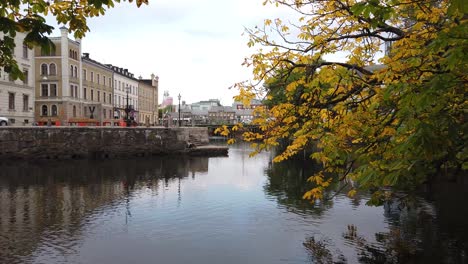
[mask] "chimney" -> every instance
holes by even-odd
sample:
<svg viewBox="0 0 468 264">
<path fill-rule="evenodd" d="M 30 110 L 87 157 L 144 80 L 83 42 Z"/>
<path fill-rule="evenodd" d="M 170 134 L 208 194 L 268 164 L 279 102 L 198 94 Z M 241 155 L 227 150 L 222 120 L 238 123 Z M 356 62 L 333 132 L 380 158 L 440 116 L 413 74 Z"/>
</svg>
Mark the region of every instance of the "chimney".
<svg viewBox="0 0 468 264">
<path fill-rule="evenodd" d="M 154 75 L 155 74 L 151 74 L 151 79 L 153 88 L 154 87 L 158 87 L 158 83 L 159 77 Z"/>
<path fill-rule="evenodd" d="M 62 26 L 61 28 L 60 26 L 61 36 L 64 37 L 64 35 L 67 39 L 68 35 L 68 29 L 66 27 Z"/>
</svg>

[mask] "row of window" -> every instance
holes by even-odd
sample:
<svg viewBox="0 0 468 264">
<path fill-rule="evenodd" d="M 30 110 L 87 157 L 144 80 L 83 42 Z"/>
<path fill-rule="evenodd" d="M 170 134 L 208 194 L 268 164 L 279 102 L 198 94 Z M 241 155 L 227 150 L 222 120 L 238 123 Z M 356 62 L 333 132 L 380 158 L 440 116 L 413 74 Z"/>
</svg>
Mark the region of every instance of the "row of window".
<svg viewBox="0 0 468 264">
<path fill-rule="evenodd" d="M 24 78 L 23 83 L 24 85 L 28 85 L 29 83 L 29 70 L 25 68 L 23 70 Z M 14 81 L 11 75 L 5 72 L 2 71 L 4 70 L 0 68 L 0 76 L 1 78 L 3 74 L 3 80 L 6 80 L 7 75 L 10 82 L 13 82 Z"/>
<path fill-rule="evenodd" d="M 42 105 L 41 108 L 41 116 L 58 116 L 58 109 L 57 105 L 53 105 L 49 107 L 48 105 Z M 102 112 L 103 118 L 107 118 L 107 117 L 111 118 L 112 116 L 112 110 L 108 109 L 110 110 L 103 109 Z M 77 117 L 77 107 L 73 105 L 72 112 L 73 117 Z M 88 117 L 88 107 L 85 106 L 84 109 L 84 116 L 87 117 Z"/>
<path fill-rule="evenodd" d="M 16 103 L 15 101 L 16 93 L 12 92 L 8 92 L 8 109 L 12 111 L 16 110 Z M 29 95 L 25 94 L 23 94 L 23 112 L 28 112 L 29 110 Z"/>
<path fill-rule="evenodd" d="M 57 68 L 55 63 L 52 63 L 48 64 L 45 63 L 41 64 L 41 75 L 43 76 L 47 76 L 49 75 L 53 76 L 57 75 Z M 112 84 L 111 77 L 102 76 L 102 80 L 100 74 L 97 74 L 97 79 L 96 77 L 97 84 L 101 84 L 101 79 L 103 85 L 106 86 L 106 83 L 110 85 Z M 78 78 L 78 66 L 72 65 L 70 65 L 70 76 L 76 78 Z M 83 79 L 87 81 L 87 70 L 83 68 Z M 94 83 L 94 72 L 90 72 L 90 81 Z M 105 81 L 108 80 L 108 82 Z"/>
<path fill-rule="evenodd" d="M 97 84 L 101 84 L 101 79 L 103 85 L 106 86 L 106 78 L 108 81 L 107 83 L 110 87 L 112 84 L 111 77 L 107 77 L 103 75 L 102 76 L 102 80 L 99 73 L 97 73 L 96 80 Z M 87 80 L 87 70 L 85 69 L 83 69 L 83 80 Z M 95 81 L 94 76 L 94 72 L 90 72 L 90 81 L 93 82 Z"/>
<path fill-rule="evenodd" d="M 53 83 L 42 83 L 41 86 L 41 96 L 44 97 L 56 97 L 58 96 L 57 91 L 57 84 Z M 79 98 L 78 89 L 78 85 L 76 85 L 72 84 L 71 86 L 70 84 L 70 96 L 74 98 Z M 103 102 L 111 104 L 112 102 L 112 96 L 109 92 L 109 94 L 106 94 L 106 92 L 103 92 Z M 83 98 L 88 100 L 87 96 L 88 96 L 86 87 L 84 87 L 83 90 Z M 91 88 L 90 95 L 90 100 L 93 101 L 95 100 L 94 94 L 95 95 L 93 88 L 92 90 Z M 101 102 L 101 91 L 96 91 L 97 99 L 98 102 Z"/>
<path fill-rule="evenodd" d="M 114 88 L 120 91 L 128 92 L 127 91 L 128 89 L 129 94 L 137 95 L 137 87 L 120 81 L 114 80 Z"/>
<path fill-rule="evenodd" d="M 69 51 L 69 57 L 73 59 L 78 60 L 78 52 L 71 49 Z"/>
<path fill-rule="evenodd" d="M 118 95 L 114 95 L 114 101 L 118 107 L 125 107 L 127 103 L 126 102 L 126 97 L 122 97 Z M 132 98 L 128 98 L 129 101 L 128 102 L 129 105 L 133 105 L 135 108 L 135 110 L 139 109 L 135 106 L 138 106 L 138 100 Z"/>
<path fill-rule="evenodd" d="M 105 93 L 107 92 L 103 92 L 103 102 L 111 104 L 112 102 L 112 97 L 111 93 L 107 94 Z M 88 97 L 87 93 L 87 89 L 85 86 L 83 89 L 83 98 L 85 99 L 89 99 L 86 97 Z M 97 99 L 98 102 L 101 102 L 101 91 L 96 91 Z M 90 94 L 90 100 L 93 101 L 94 101 L 94 91 L 95 90 L 91 89 Z"/>
<path fill-rule="evenodd" d="M 41 108 L 41 116 L 57 116 L 58 114 L 58 110 L 57 105 L 52 105 L 50 108 L 50 113 L 49 111 L 49 107 L 46 105 L 42 105 Z"/>
</svg>

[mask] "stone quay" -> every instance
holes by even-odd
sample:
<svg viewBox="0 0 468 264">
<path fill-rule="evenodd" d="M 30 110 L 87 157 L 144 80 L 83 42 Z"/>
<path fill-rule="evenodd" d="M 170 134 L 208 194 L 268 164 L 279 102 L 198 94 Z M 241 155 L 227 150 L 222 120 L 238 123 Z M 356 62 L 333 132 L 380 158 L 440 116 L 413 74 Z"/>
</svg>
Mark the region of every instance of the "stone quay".
<svg viewBox="0 0 468 264">
<path fill-rule="evenodd" d="M 134 128 L 118 127 L 0 127 L 0 159 L 64 159 L 87 158 L 107 158 L 164 155 L 182 155 L 225 156 L 228 152 L 228 147 L 209 146 L 208 129 L 201 127 L 185 127 L 175 128 L 153 127 L 138 127 Z"/>
</svg>

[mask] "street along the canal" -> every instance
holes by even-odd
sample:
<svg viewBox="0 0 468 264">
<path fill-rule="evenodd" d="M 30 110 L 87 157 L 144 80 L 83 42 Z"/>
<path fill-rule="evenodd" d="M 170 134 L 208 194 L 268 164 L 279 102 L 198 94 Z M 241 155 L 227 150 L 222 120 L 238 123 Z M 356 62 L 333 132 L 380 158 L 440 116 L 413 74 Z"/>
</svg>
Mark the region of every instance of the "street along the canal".
<svg viewBox="0 0 468 264">
<path fill-rule="evenodd" d="M 249 151 L 244 144 L 230 148 L 229 157 L 209 158 L 198 157 L 186 158 L 160 157 L 97 161 L 87 160 L 22 162 L 10 161 L 0 163 L 0 263 L 247 263 L 464 263 L 468 261 L 468 206 L 467 182 L 453 182 L 434 186 L 429 196 L 418 198 L 415 207 L 400 210 L 396 204 L 380 207 L 369 207 L 365 205 L 367 197 L 362 194 L 353 199 L 338 195 L 326 203 L 314 205 L 300 198 L 306 187 L 304 181 L 314 168 L 304 163 L 271 164 L 271 153 L 263 153 L 253 158 L 248 157 Z"/>
</svg>

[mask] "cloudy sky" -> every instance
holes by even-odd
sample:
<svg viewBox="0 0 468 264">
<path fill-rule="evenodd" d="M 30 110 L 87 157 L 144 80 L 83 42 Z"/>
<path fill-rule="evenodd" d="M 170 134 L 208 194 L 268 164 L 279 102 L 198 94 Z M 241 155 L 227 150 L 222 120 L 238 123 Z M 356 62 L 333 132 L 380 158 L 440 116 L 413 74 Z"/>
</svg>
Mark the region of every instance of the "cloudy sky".
<svg viewBox="0 0 468 264">
<path fill-rule="evenodd" d="M 232 97 L 237 91 L 227 89 L 233 84 L 250 78 L 251 70 L 241 66 L 243 58 L 256 51 L 247 47 L 248 36 L 242 36 L 245 27 L 252 28 L 256 25 L 261 25 L 266 18 L 284 17 L 290 11 L 269 5 L 264 7 L 261 0 L 150 0 L 149 5 L 137 8 L 135 4 L 122 3 L 107 12 L 105 16 L 89 19 L 89 26 L 91 30 L 83 40 L 83 52 L 89 52 L 92 58 L 103 63 L 108 63 L 126 68 L 137 76 L 148 78 L 153 73 L 160 77 L 160 102 L 163 92 L 167 90 L 175 99 L 179 93 L 187 103 L 210 99 L 220 99 L 223 105 L 232 105 Z M 54 35 L 59 35 L 59 31 L 55 30 Z"/>
</svg>

